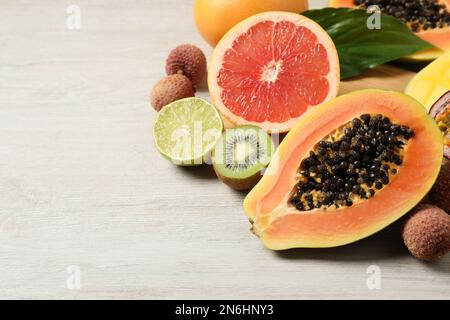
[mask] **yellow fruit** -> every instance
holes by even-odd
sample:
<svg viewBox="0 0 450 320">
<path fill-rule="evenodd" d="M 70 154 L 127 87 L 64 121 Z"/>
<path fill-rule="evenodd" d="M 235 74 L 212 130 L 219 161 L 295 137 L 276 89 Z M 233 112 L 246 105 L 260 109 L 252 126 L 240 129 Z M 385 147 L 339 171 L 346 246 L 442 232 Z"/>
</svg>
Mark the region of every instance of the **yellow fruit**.
<svg viewBox="0 0 450 320">
<path fill-rule="evenodd" d="M 196 24 L 199 31 L 202 36 L 210 45 L 214 47 L 225 33 L 236 24 L 250 16 L 261 12 L 270 11 L 286 11 L 299 13 L 308 9 L 308 0 L 195 0 L 194 13 Z"/>
<path fill-rule="evenodd" d="M 423 104 L 428 111 L 429 111 L 432 105 L 445 93 L 450 90 L 450 50 L 423 69 L 415 76 L 414 76 L 405 89 L 405 93 L 411 96 Z"/>
</svg>

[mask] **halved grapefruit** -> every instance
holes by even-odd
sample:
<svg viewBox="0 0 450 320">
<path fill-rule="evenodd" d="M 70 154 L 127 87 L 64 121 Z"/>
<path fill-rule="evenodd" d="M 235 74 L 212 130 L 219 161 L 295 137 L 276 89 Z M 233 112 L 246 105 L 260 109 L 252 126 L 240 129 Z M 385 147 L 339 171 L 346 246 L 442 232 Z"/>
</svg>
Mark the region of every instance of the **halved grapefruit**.
<svg viewBox="0 0 450 320">
<path fill-rule="evenodd" d="M 340 75 L 338 55 L 335 47 L 330 37 L 317 23 L 301 15 L 287 12 L 265 12 L 253 16 L 237 24 L 220 41 L 214 51 L 208 75 L 208 85 L 212 100 L 223 116 L 236 125 L 256 125 L 270 132 L 287 132 L 309 108 L 334 98 L 338 92 Z"/>
</svg>

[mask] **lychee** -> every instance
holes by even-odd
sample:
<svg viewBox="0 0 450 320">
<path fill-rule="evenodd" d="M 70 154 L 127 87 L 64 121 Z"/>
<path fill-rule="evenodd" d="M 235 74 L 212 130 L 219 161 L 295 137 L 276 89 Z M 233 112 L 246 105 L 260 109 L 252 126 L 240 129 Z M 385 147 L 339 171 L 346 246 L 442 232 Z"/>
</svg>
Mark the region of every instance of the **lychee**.
<svg viewBox="0 0 450 320">
<path fill-rule="evenodd" d="M 204 54 L 201 49 L 193 45 L 189 44 L 182 44 L 173 49 L 170 53 L 166 61 L 166 71 L 167 75 L 177 74 L 181 73 L 190 79 L 195 87 L 205 77 L 206 73 L 206 59 Z"/>
<path fill-rule="evenodd" d="M 443 256 L 450 251 L 450 216 L 443 210 L 433 205 L 425 204 L 423 205 L 418 205 L 409 215 L 402 229 L 402 235 L 404 243 L 413 256 L 421 260 L 430 261 L 436 260 Z"/>
<path fill-rule="evenodd" d="M 192 97 L 195 95 L 195 90 L 192 83 L 186 76 L 179 74 L 173 74 L 175 75 L 170 75 L 160 80 L 153 88 L 150 97 L 151 104 L 156 111 L 160 111 L 163 107 L 172 102 L 183 98 Z"/>
</svg>

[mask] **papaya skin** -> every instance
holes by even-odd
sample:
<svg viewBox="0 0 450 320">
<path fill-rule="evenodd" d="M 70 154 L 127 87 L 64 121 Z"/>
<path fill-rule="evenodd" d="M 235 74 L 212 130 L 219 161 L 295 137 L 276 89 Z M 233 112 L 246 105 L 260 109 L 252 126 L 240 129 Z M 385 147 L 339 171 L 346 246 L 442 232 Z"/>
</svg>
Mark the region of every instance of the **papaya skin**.
<svg viewBox="0 0 450 320">
<path fill-rule="evenodd" d="M 429 49 L 417 52 L 404 58 L 400 59 L 405 62 L 415 63 L 419 63 L 434 60 L 441 56 L 441 55 L 450 50 L 450 27 L 442 29 L 438 28 L 420 31 L 415 34 L 422 39 L 434 45 L 436 48 Z M 355 6 L 353 0 L 329 0 L 328 5 L 330 7 L 341 8 L 354 8 Z M 439 2 L 445 4 L 448 11 L 450 8 L 450 0 L 440 0 Z"/>
<path fill-rule="evenodd" d="M 253 223 L 253 230 L 268 249 L 281 250 L 298 247 L 309 248 L 335 247 L 354 242 L 371 235 L 382 229 L 398 219 L 419 203 L 431 188 L 438 175 L 443 153 L 443 140 L 442 135 L 434 121 L 417 101 L 401 93 L 371 89 L 357 91 L 340 97 L 316 107 L 304 115 L 287 135 L 277 150 L 265 174 L 260 181 L 247 196 L 244 201 L 244 209 L 248 217 Z M 290 195 L 297 182 L 296 173 L 302 159 L 306 157 L 315 144 L 334 129 L 350 121 L 364 113 L 375 114 L 380 113 L 390 118 L 393 122 L 407 125 L 413 129 L 415 134 L 405 148 L 404 162 L 395 178 L 372 198 L 350 207 L 329 210 L 317 209 L 305 212 L 298 211 L 288 204 Z"/>
</svg>

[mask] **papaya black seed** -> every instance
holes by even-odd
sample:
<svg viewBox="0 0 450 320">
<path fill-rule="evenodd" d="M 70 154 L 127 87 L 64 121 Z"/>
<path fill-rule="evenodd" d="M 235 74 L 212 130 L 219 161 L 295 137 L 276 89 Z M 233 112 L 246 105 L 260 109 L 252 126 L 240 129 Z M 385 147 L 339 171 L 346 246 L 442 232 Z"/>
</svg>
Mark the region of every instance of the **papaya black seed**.
<svg viewBox="0 0 450 320">
<path fill-rule="evenodd" d="M 332 144 L 331 149 L 334 151 L 338 151 L 340 146 L 341 145 L 337 142 L 336 142 Z"/>
<path fill-rule="evenodd" d="M 372 151 L 372 147 L 369 145 L 365 145 L 364 150 L 365 153 L 367 154 L 371 152 Z"/>
<path fill-rule="evenodd" d="M 353 127 L 357 128 L 362 125 L 360 124 L 362 123 L 360 119 L 356 118 L 352 120 L 352 123 Z"/>
<path fill-rule="evenodd" d="M 305 177 L 308 177 L 309 175 L 310 174 L 306 171 L 304 170 L 301 170 L 300 172 L 300 176 L 301 175 Z"/>
<path fill-rule="evenodd" d="M 350 146 L 348 142 L 347 141 L 343 141 L 341 144 L 340 148 L 342 149 L 340 150 L 346 151 L 350 149 Z"/>
<path fill-rule="evenodd" d="M 359 118 L 355 118 L 342 129 L 343 135 L 338 138 L 334 136 L 326 138 L 318 143 L 316 148 L 310 151 L 308 156 L 301 163 L 299 171 L 301 178 L 297 186 L 297 192 L 293 198 L 299 199 L 291 201 L 297 209 L 299 201 L 305 210 L 322 207 L 346 205 L 347 199 L 353 202 L 349 197 L 349 193 L 363 200 L 375 196 L 375 190 L 379 190 L 389 183 L 389 173 L 396 174 L 398 170 L 390 167 L 391 163 L 400 166 L 402 163 L 401 150 L 408 139 L 413 136 L 413 132 L 408 126 L 393 124 L 388 118 L 378 114 L 377 115 L 363 114 Z"/>
<path fill-rule="evenodd" d="M 370 120 L 371 116 L 368 114 L 364 114 L 360 116 L 360 117 L 364 123 L 368 123 Z"/>
<path fill-rule="evenodd" d="M 385 176 L 382 176 L 380 179 L 383 184 L 386 185 L 389 183 L 389 177 Z"/>
<path fill-rule="evenodd" d="M 354 150 L 353 149 L 350 153 L 350 155 L 356 159 L 359 159 L 360 157 L 360 153 L 358 151 Z"/>
<path fill-rule="evenodd" d="M 307 158 L 303 160 L 301 164 L 302 167 L 306 169 L 309 169 L 310 163 L 309 158 Z"/>
<path fill-rule="evenodd" d="M 366 167 L 369 165 L 370 165 L 371 160 L 372 160 L 369 155 L 364 155 L 363 160 L 362 160 L 364 164 L 365 168 Z"/>
<path fill-rule="evenodd" d="M 377 148 L 376 147 L 378 146 L 379 142 L 376 138 L 372 138 L 371 141 L 372 148 L 373 147 Z"/>
<path fill-rule="evenodd" d="M 345 128 L 344 131 L 344 135 L 350 137 L 354 134 L 353 133 L 352 128 Z M 353 119 L 352 121 L 354 121 Z"/>
<path fill-rule="evenodd" d="M 360 139 L 366 132 L 365 128 L 364 130 L 364 124 L 361 128 L 360 126 L 356 132 L 357 136 L 359 136 Z"/>
<path fill-rule="evenodd" d="M 441 28 L 447 26 L 450 22 L 450 14 L 447 10 L 445 4 L 437 2 L 436 0 L 413 0 L 409 1 L 403 0 L 394 0 L 390 1 L 378 0 L 354 0 L 354 4 L 363 8 L 367 8 L 373 5 L 377 5 L 380 9 L 381 12 L 392 16 L 406 23 L 413 32 L 418 32 L 422 30 L 439 27 Z"/>
</svg>

